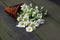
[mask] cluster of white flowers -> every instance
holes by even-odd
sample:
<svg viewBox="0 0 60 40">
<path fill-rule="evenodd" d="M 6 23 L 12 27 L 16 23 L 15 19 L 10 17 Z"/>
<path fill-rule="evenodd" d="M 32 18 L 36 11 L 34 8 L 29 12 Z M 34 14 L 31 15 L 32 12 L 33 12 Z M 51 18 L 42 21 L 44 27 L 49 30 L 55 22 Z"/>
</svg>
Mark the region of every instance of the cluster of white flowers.
<svg viewBox="0 0 60 40">
<path fill-rule="evenodd" d="M 42 13 L 40 13 L 39 9 L 38 11 L 38 6 L 37 6 L 34 8 L 32 8 L 32 4 L 28 5 L 24 4 L 21 6 L 22 13 L 21 11 L 21 15 L 20 12 L 18 18 L 17 16 L 18 25 L 15 26 L 18 27 L 26 28 L 27 33 L 28 32 L 31 32 L 37 28 L 40 24 L 44 24 L 44 19 L 42 19 L 42 15 L 43 17 Z M 43 7 L 40 8 L 43 9 Z M 46 13 L 45 12 L 45 14 L 46 14 Z"/>
</svg>

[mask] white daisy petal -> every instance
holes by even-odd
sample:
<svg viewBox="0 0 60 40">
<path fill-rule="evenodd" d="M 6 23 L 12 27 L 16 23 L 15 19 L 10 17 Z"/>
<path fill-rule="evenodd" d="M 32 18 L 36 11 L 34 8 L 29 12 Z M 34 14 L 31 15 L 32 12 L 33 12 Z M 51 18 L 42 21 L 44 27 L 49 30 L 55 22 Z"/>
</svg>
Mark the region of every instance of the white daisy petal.
<svg viewBox="0 0 60 40">
<path fill-rule="evenodd" d="M 17 20 L 18 21 L 22 20 L 22 18 L 20 17 L 18 17 Z"/>
<path fill-rule="evenodd" d="M 16 25 L 16 27 L 20 27 L 20 25 Z"/>
<path fill-rule="evenodd" d="M 30 5 L 32 8 L 32 3 Z"/>
<path fill-rule="evenodd" d="M 36 27 L 40 26 L 39 25 L 39 23 L 36 23 Z"/>
<path fill-rule="evenodd" d="M 36 9 L 38 9 L 38 6 L 35 6 Z"/>
<path fill-rule="evenodd" d="M 45 7 L 43 6 L 40 8 L 43 9 Z"/>
<path fill-rule="evenodd" d="M 42 12 L 40 15 L 40 18 L 42 18 Z"/>
</svg>

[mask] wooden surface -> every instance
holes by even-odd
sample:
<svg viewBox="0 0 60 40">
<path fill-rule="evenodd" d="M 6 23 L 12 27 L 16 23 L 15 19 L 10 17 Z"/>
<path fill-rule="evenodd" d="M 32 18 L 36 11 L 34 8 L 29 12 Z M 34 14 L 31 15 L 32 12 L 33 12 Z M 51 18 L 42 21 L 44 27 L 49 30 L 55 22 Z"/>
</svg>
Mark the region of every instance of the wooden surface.
<svg viewBox="0 0 60 40">
<path fill-rule="evenodd" d="M 60 5 L 57 4 L 49 0 L 7 0 L 3 1 L 5 0 L 0 0 L 0 40 L 60 40 Z M 24 3 L 24 2 L 28 4 L 31 3 L 34 5 L 32 6 L 38 5 L 39 7 L 44 5 L 47 10 L 48 10 L 49 15 L 46 19 L 45 17 L 46 20 L 44 25 L 42 25 L 38 28 L 36 29 L 38 30 L 33 31 L 35 32 L 29 33 L 25 32 L 25 30 L 23 29 L 17 28 L 15 27 L 16 23 L 16 21 L 6 13 L 5 13 L 3 9 L 5 8 L 3 7 L 15 5 L 21 2 L 22 2 Z"/>
</svg>

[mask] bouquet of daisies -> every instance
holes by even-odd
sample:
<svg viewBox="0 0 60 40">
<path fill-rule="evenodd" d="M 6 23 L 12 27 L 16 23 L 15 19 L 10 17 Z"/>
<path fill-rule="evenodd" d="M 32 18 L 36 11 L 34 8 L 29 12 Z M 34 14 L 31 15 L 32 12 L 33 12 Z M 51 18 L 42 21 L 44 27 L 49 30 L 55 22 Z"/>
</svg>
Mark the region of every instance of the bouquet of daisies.
<svg viewBox="0 0 60 40">
<path fill-rule="evenodd" d="M 25 28 L 27 32 L 31 32 L 37 28 L 37 26 L 38 28 L 40 24 L 44 24 L 44 21 L 46 20 L 43 19 L 46 14 L 47 16 L 47 11 L 46 9 L 45 11 L 43 6 L 39 8 L 41 9 L 39 11 L 38 6 L 35 6 L 35 8 L 32 7 L 32 4 L 29 5 L 25 4 L 24 4 L 21 6 L 21 10 L 18 10 L 21 12 L 17 13 L 18 15 L 17 19 L 18 23 L 16 26 L 16 27 Z"/>
</svg>

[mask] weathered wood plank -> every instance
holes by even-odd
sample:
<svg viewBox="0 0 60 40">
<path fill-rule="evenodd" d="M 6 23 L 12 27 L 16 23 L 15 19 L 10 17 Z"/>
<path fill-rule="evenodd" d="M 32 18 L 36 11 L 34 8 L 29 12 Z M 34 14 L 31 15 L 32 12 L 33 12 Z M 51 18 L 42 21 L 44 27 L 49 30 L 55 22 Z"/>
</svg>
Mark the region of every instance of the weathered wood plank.
<svg viewBox="0 0 60 40">
<path fill-rule="evenodd" d="M 37 40 L 37 37 L 40 38 L 41 40 L 60 40 L 60 32 L 59 32 L 60 31 L 60 6 L 58 6 L 58 5 L 48 0 L 18 0 L 18 1 L 16 0 L 11 1 L 11 0 L 6 0 L 6 1 L 3 0 L 9 7 L 10 5 L 15 5 L 15 4 L 18 4 L 19 2 L 26 2 L 28 5 L 29 3 L 33 3 L 34 7 L 35 5 L 38 5 L 38 6 L 45 6 L 46 9 L 48 9 L 49 13 L 50 16 L 48 16 L 48 18 L 46 18 L 46 23 L 44 25 L 41 25 L 38 29 L 34 31 L 35 33 L 26 33 L 23 28 L 23 30 L 20 30 L 21 29 L 15 28 L 15 24 L 14 24 L 15 22 L 13 18 L 9 17 L 7 14 L 4 13 L 3 11 L 2 12 L 0 12 L 0 18 L 1 18 L 1 21 L 0 21 L 2 23 L 1 26 L 2 28 L 0 28 L 1 30 L 4 29 L 3 31 L 0 31 L 0 32 L 2 32 L 1 34 L 6 32 L 3 32 L 5 30 L 7 33 L 6 33 L 7 37 L 4 36 L 5 34 L 3 36 L 1 35 L 2 36 L 2 38 L 6 39 L 7 40 L 8 40 L 7 37 L 11 40 L 24 40 L 25 39 L 25 40 L 35 40 L 35 38 L 36 38 L 36 40 Z M 22 37 L 25 37 L 24 39 L 22 39 Z M 27 36 L 31 35 L 30 37 Z M 6 27 L 6 28 L 3 28 L 3 27 Z M 37 37 L 34 37 L 34 36 L 37 36 Z M 26 38 L 29 38 L 29 39 L 26 39 Z M 3 13 L 3 14 L 1 14 L 1 13 Z M 7 20 L 8 18 L 9 20 Z M 11 20 L 13 21 L 11 22 Z M 32 38 L 33 36 L 34 38 Z M 21 31 L 24 31 L 24 32 Z M 17 2 L 15 3 L 15 2 Z M 6 14 L 4 15 L 4 14 Z M 3 15 L 1 16 L 1 15 Z M 2 16 L 4 16 L 2 17 Z M 5 23 L 7 23 L 5 24 Z M 2 25 L 2 24 L 4 24 Z M 5 25 L 3 26 L 3 25 Z M 12 31 L 12 30 L 14 30 Z M 23 33 L 21 34 L 21 33 Z M 35 34 L 35 33 L 37 33 Z M 32 35 L 32 34 L 34 34 Z M 11 32 L 12 32 L 12 33 Z M 4 37 L 3 36 L 4 36 Z M 8 36 L 9 36 L 9 37 Z M 30 39 L 31 38 L 31 39 Z"/>
</svg>

